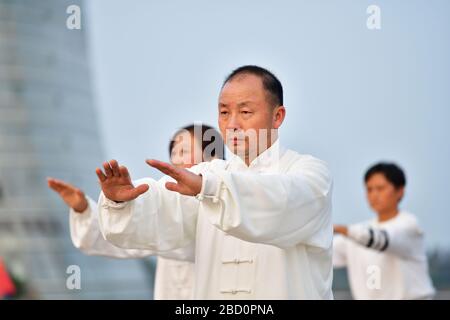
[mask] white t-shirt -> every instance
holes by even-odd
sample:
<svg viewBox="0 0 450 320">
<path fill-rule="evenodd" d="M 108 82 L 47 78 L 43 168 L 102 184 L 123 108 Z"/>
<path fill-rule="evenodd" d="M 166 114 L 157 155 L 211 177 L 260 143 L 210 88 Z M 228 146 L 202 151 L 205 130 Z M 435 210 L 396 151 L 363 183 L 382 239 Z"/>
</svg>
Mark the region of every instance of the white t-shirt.
<svg viewBox="0 0 450 320">
<path fill-rule="evenodd" d="M 348 238 L 340 235 L 334 237 L 333 246 L 333 267 L 347 267 L 348 276 L 352 294 L 355 299 L 427 299 L 432 298 L 435 292 L 429 275 L 427 259 L 424 244 L 424 235 L 414 215 L 406 212 L 400 212 L 396 217 L 384 222 L 379 222 L 375 219 L 361 224 L 351 225 L 348 229 Z"/>
</svg>

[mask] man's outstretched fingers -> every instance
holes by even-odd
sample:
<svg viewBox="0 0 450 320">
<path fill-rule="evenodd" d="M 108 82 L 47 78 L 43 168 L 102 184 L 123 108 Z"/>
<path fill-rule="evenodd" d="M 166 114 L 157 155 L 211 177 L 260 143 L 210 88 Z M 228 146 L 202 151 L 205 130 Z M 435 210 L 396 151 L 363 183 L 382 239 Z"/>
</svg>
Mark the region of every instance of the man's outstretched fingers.
<svg viewBox="0 0 450 320">
<path fill-rule="evenodd" d="M 134 198 L 136 198 L 147 191 L 149 189 L 149 185 L 147 184 L 142 184 L 138 186 L 133 190 L 134 196 Z"/>
<path fill-rule="evenodd" d="M 147 158 L 146 163 L 149 165 L 156 168 L 158 165 L 159 161 L 152 159 L 148 159 Z"/>
<path fill-rule="evenodd" d="M 100 168 L 96 168 L 96 173 L 100 181 L 103 182 L 106 180 L 106 177 Z"/>
<path fill-rule="evenodd" d="M 177 183 L 173 182 L 166 182 L 165 186 L 167 190 L 177 192 L 179 192 L 178 185 Z"/>
<path fill-rule="evenodd" d="M 176 179 L 178 176 L 178 172 L 175 167 L 167 163 L 158 160 L 154 160 L 152 159 L 150 160 L 146 160 L 147 164 L 157 169 L 165 174 L 170 176 Z"/>
<path fill-rule="evenodd" d="M 111 168 L 109 162 L 104 162 L 103 165 L 105 172 L 105 173 L 107 177 L 111 177 L 113 176 Z"/>
<path fill-rule="evenodd" d="M 126 167 L 125 166 L 121 166 L 119 167 L 120 175 L 126 178 L 129 178 L 130 176 L 128 171 Z"/>
<path fill-rule="evenodd" d="M 151 159 L 147 160 L 146 159 L 146 163 L 151 166 L 160 171 L 164 173 L 164 174 L 168 174 L 168 170 L 163 166 L 162 166 L 160 161 L 155 160 Z"/>
<path fill-rule="evenodd" d="M 113 159 L 114 160 L 110 160 L 109 163 L 111 167 L 113 175 L 113 176 L 120 177 L 120 175 L 119 166 L 117 161 Z"/>
</svg>

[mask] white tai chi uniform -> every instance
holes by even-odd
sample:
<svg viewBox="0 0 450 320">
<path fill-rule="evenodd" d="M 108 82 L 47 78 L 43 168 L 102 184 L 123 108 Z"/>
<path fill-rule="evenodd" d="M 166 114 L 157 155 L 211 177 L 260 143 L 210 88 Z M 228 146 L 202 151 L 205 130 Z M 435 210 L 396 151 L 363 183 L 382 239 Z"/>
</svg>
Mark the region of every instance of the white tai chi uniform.
<svg viewBox="0 0 450 320">
<path fill-rule="evenodd" d="M 338 267 L 347 267 L 348 276 L 352 294 L 355 299 L 428 299 L 433 297 L 435 291 L 429 275 L 427 259 L 424 244 L 424 235 L 416 219 L 412 214 L 402 211 L 395 217 L 382 223 L 375 219 L 364 223 L 348 226 L 348 238 L 339 235 L 334 238 L 333 266 Z"/>
<path fill-rule="evenodd" d="M 149 178 L 136 181 L 135 185 L 146 183 L 150 186 L 149 190 L 133 201 L 117 203 L 108 199 L 101 193 L 99 200 L 99 219 L 102 232 L 106 239 L 118 247 L 153 250 L 162 253 L 171 252 L 195 243 L 195 272 L 194 299 L 332 299 L 332 237 L 331 204 L 332 180 L 325 162 L 308 155 L 301 155 L 293 151 L 280 148 L 277 142 L 259 156 L 248 167 L 240 157 L 234 156 L 228 160 L 215 160 L 194 166 L 189 170 L 203 175 L 201 192 L 195 198 L 166 190 L 165 181 L 174 181 L 167 176 L 157 181 Z"/>
<path fill-rule="evenodd" d="M 125 249 L 116 247 L 104 239 L 99 228 L 97 203 L 87 196 L 88 207 L 83 213 L 78 213 L 71 209 L 70 212 L 70 231 L 73 244 L 84 253 L 90 255 L 97 255 L 123 259 L 130 258 L 141 258 L 155 255 L 155 251 L 147 250 Z M 194 245 L 184 249 L 181 252 L 171 252 L 160 254 L 165 257 L 158 257 L 155 278 L 154 299 L 159 300 L 187 300 L 193 298 L 194 271 Z M 169 258 L 180 258 L 185 261 L 174 260 Z"/>
</svg>

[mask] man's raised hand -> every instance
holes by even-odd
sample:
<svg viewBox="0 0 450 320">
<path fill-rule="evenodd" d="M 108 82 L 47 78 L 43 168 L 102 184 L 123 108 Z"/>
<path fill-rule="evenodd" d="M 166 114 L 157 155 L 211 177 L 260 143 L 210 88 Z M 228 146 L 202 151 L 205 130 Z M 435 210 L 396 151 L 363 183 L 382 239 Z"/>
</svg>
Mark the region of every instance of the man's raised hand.
<svg viewBox="0 0 450 320">
<path fill-rule="evenodd" d="M 177 192 L 184 195 L 194 196 L 200 193 L 202 185 L 202 176 L 193 173 L 185 169 L 179 168 L 167 163 L 161 161 L 155 160 L 146 160 L 146 163 L 164 173 L 165 174 L 170 176 L 178 182 L 166 182 L 166 187 L 168 190 Z"/>
<path fill-rule="evenodd" d="M 126 167 L 124 166 L 120 166 L 116 160 L 112 160 L 103 164 L 104 173 L 100 168 L 95 169 L 104 195 L 109 199 L 117 202 L 130 201 L 136 199 L 140 195 L 144 193 L 149 189 L 149 185 L 145 184 L 142 184 L 136 187 L 132 183 L 130 176 Z"/>
</svg>

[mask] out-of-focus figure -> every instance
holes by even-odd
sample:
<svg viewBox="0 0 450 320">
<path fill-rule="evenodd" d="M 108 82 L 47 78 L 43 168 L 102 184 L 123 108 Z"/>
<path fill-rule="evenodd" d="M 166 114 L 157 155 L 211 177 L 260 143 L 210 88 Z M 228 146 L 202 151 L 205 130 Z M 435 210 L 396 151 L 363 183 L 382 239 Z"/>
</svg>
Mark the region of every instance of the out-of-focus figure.
<svg viewBox="0 0 450 320">
<path fill-rule="evenodd" d="M 397 165 L 390 163 L 379 163 L 370 168 L 365 175 L 365 182 L 368 202 L 377 215 L 376 219 L 348 226 L 340 225 L 334 225 L 335 236 L 333 246 L 333 267 L 347 267 L 351 291 L 355 299 L 431 299 L 435 292 L 429 275 L 427 258 L 424 243 L 424 234 L 415 216 L 408 212 L 399 209 L 399 204 L 404 195 L 406 180 L 404 172 Z"/>
</svg>

